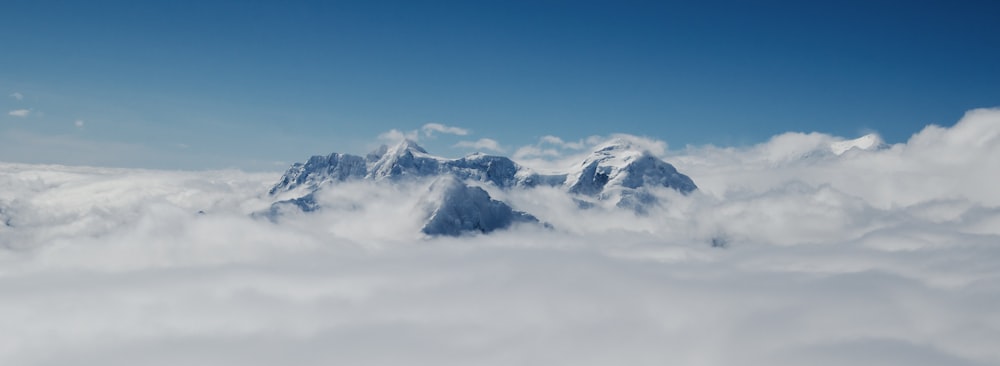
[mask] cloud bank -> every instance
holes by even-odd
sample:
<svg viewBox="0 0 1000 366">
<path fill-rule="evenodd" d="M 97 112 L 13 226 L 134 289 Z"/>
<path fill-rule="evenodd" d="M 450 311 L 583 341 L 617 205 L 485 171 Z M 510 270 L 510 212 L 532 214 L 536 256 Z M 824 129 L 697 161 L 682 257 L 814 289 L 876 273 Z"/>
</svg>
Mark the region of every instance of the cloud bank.
<svg viewBox="0 0 1000 366">
<path fill-rule="evenodd" d="M 537 364 L 626 365 L 885 365 L 988 365 L 1000 363 L 1000 216 L 1000 109 L 973 110 L 952 127 L 928 126 L 904 143 L 875 150 L 851 149 L 838 156 L 829 147 L 845 138 L 821 134 L 786 133 L 759 145 L 741 148 L 708 146 L 671 150 L 661 141 L 622 134 L 670 162 L 697 182 L 700 190 L 688 196 L 659 191 L 663 204 L 644 215 L 599 207 L 584 211 L 557 188 L 489 192 L 553 225 L 552 230 L 527 225 L 484 236 L 429 239 L 420 236 L 413 209 L 426 183 L 394 185 L 356 182 L 323 191 L 324 210 L 311 214 L 291 213 L 275 223 L 248 215 L 270 205 L 264 194 L 280 173 L 253 174 L 236 171 L 176 172 L 0 163 L 0 340 L 0 363 L 22 365 L 108 365 L 161 364 L 268 365 L 387 364 L 484 365 Z M 592 145 L 590 140 L 523 163 L 554 166 Z M 532 146 L 553 148 L 563 140 L 552 137 Z"/>
</svg>

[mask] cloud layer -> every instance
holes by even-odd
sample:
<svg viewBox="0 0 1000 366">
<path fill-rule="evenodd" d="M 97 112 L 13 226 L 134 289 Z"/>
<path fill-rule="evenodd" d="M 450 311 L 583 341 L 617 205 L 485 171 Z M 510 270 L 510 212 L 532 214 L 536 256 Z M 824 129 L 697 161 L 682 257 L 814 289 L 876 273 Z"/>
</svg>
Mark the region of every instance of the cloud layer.
<svg viewBox="0 0 1000 366">
<path fill-rule="evenodd" d="M 553 225 L 553 230 L 526 226 L 486 236 L 428 239 L 418 236 L 414 207 L 427 182 L 398 185 L 347 183 L 317 197 L 327 208 L 312 215 L 292 213 L 275 223 L 248 216 L 271 203 L 261 195 L 279 174 L 251 174 L 237 171 L 177 172 L 12 164 L 0 164 L 0 340 L 0 363 L 22 365 L 92 364 L 97 365 L 169 364 L 262 365 L 390 364 L 483 365 L 540 364 L 717 365 L 846 364 L 987 365 L 1000 363 L 1000 265 L 1000 194 L 994 187 L 1000 176 L 1000 114 L 999 110 L 974 110 L 952 127 L 928 126 L 906 142 L 875 151 L 853 150 L 837 156 L 828 147 L 843 138 L 820 134 L 785 133 L 759 145 L 740 148 L 705 146 L 669 151 L 663 142 L 628 135 L 693 178 L 701 189 L 688 197 L 661 190 L 663 205 L 642 216 L 616 209 L 581 209 L 557 188 L 489 192 Z M 548 135 L 535 147 L 559 149 L 548 158 L 538 153 L 526 164 L 562 165 L 594 142 L 570 142 Z"/>
</svg>

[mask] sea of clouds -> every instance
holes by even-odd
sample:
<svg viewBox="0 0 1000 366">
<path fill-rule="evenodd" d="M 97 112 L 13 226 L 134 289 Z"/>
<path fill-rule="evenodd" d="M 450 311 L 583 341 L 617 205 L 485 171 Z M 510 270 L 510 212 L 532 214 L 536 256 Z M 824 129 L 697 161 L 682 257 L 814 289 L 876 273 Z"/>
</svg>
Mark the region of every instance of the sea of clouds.
<svg viewBox="0 0 1000 366">
<path fill-rule="evenodd" d="M 490 188 L 490 194 L 551 224 L 551 229 L 527 224 L 491 234 L 456 238 L 421 237 L 417 203 L 428 182 L 407 184 L 347 183 L 325 191 L 319 198 L 326 208 L 313 214 L 289 212 L 275 221 L 250 216 L 272 203 L 264 192 L 280 175 L 234 171 L 185 172 L 0 163 L 0 365 L 418 365 L 1000 365 L 1000 115 L 1000 109 L 973 110 L 951 127 L 928 126 L 903 143 L 874 151 L 853 150 L 841 155 L 817 153 L 843 138 L 816 133 L 785 133 L 756 146 L 667 148 L 663 142 L 633 137 L 694 179 L 700 190 L 688 196 L 658 191 L 662 204 L 643 215 L 599 207 L 583 211 L 558 188 L 503 191 Z M 543 167 L 582 161 L 570 148 L 523 161 Z"/>
</svg>

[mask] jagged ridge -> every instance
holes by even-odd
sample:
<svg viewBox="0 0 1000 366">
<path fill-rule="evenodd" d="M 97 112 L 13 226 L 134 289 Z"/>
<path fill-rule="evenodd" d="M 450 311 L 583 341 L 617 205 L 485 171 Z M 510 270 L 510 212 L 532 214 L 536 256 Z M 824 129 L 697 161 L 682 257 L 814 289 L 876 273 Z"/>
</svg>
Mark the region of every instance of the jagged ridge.
<svg viewBox="0 0 1000 366">
<path fill-rule="evenodd" d="M 697 187 L 689 177 L 678 172 L 674 167 L 626 140 L 617 139 L 600 146 L 577 167 L 566 173 L 546 175 L 536 173 L 505 157 L 477 153 L 458 159 L 447 159 L 431 155 L 413 141 L 405 140 L 391 148 L 384 146 L 364 157 L 335 153 L 325 156 L 313 156 L 305 164 L 295 163 L 268 192 L 273 195 L 304 187 L 311 191 L 327 184 L 353 179 L 382 180 L 397 180 L 406 177 L 430 177 L 449 174 L 464 180 L 472 180 L 492 184 L 501 188 L 508 188 L 517 186 L 532 187 L 540 185 L 565 186 L 569 192 L 591 196 L 598 196 L 608 187 L 618 187 L 634 189 L 651 186 L 671 188 L 683 193 L 694 191 Z"/>
<path fill-rule="evenodd" d="M 686 194 L 698 189 L 693 181 L 667 163 L 626 139 L 615 139 L 600 146 L 581 163 L 564 173 L 540 174 L 517 164 L 507 157 L 476 153 L 457 159 L 448 159 L 431 155 L 412 140 L 405 140 L 392 147 L 383 146 L 364 157 L 335 153 L 325 156 L 313 156 L 305 164 L 295 163 L 269 191 L 269 195 L 291 197 L 275 202 L 264 215 L 273 219 L 279 216 L 283 207 L 296 207 L 306 212 L 322 209 L 313 194 L 324 187 L 348 180 L 397 181 L 412 178 L 439 178 L 420 205 L 433 208 L 428 215 L 423 232 L 429 235 L 455 235 L 468 231 L 488 232 L 509 226 L 512 222 L 539 222 L 534 216 L 513 209 L 505 203 L 493 199 L 481 187 L 471 187 L 462 182 L 474 181 L 504 189 L 515 187 L 529 188 L 541 185 L 560 187 L 577 196 L 580 208 L 594 207 L 588 200 L 611 201 L 618 206 L 642 213 L 651 205 L 657 204 L 656 196 L 649 192 L 649 187 L 665 187 Z"/>
</svg>

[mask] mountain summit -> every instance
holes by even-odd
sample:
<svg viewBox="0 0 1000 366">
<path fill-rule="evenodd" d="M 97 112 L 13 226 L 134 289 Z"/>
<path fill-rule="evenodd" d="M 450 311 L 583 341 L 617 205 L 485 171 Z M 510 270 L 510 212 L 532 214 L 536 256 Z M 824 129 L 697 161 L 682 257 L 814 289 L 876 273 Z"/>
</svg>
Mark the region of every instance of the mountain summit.
<svg viewBox="0 0 1000 366">
<path fill-rule="evenodd" d="M 432 183 L 428 191 L 421 199 L 419 205 L 426 215 L 425 223 L 421 231 L 428 235 L 446 235 L 455 236 L 467 232 L 488 233 L 495 230 L 506 228 L 515 223 L 538 223 L 539 221 L 532 215 L 513 209 L 506 203 L 492 199 L 486 191 L 479 187 L 468 186 L 452 176 L 443 176 Z"/>
<path fill-rule="evenodd" d="M 697 188 L 693 181 L 687 176 L 680 173 L 670 164 L 652 155 L 649 151 L 642 149 L 632 142 L 622 139 L 615 139 L 599 146 L 568 174 L 566 184 L 570 192 L 588 195 L 596 195 L 604 192 L 606 188 L 617 187 L 635 189 L 648 186 L 672 188 L 682 193 L 689 193 Z"/>
</svg>

